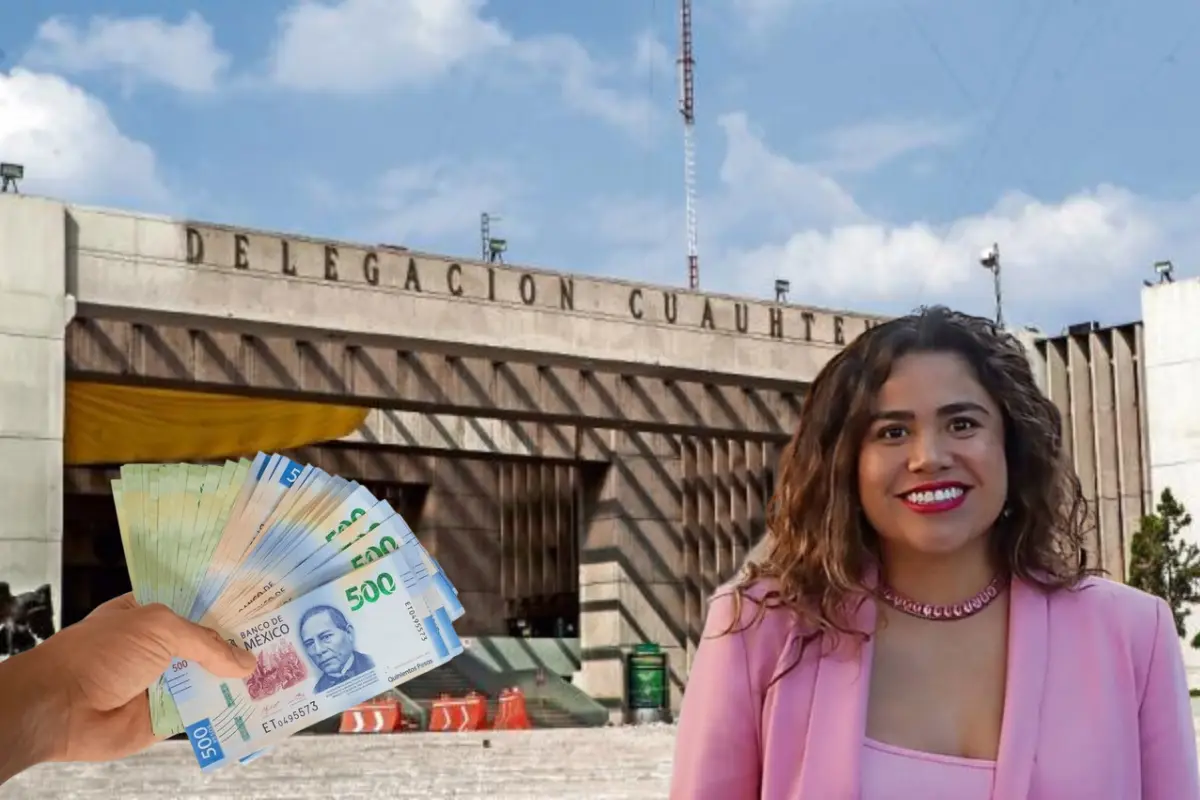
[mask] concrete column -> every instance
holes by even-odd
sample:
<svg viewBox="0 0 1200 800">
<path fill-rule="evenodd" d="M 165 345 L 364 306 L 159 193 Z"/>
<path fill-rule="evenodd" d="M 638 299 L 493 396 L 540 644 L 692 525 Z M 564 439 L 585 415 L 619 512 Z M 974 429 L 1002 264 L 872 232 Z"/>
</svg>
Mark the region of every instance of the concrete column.
<svg viewBox="0 0 1200 800">
<path fill-rule="evenodd" d="M 1071 426 L 1074 443 L 1073 456 L 1074 465 L 1081 483 L 1084 498 L 1092 509 L 1096 508 L 1097 494 L 1097 465 L 1093 375 L 1087 336 L 1069 336 L 1068 341 L 1068 373 L 1070 384 Z M 1085 548 L 1087 552 L 1089 565 L 1101 565 L 1102 559 L 1099 529 L 1093 524 Z"/>
<path fill-rule="evenodd" d="M 702 587 L 699 515 L 699 501 L 697 468 L 698 458 L 698 441 L 691 436 L 681 440 L 681 470 L 682 564 L 685 648 L 685 671 L 690 672 L 691 664 L 699 644 L 705 619 L 706 598 Z"/>
<path fill-rule="evenodd" d="M 1043 335 L 1039 332 L 1027 329 L 1008 330 L 1014 335 L 1024 348 L 1036 384 L 1042 392 L 1048 394 L 1047 369 L 1046 357 L 1044 348 Z"/>
<path fill-rule="evenodd" d="M 722 438 L 713 441 L 713 493 L 715 522 L 714 531 L 718 583 L 723 584 L 732 578 L 738 565 L 735 556 L 736 547 L 734 539 L 732 509 L 732 499 L 733 487 L 730 450 L 732 444 L 729 440 Z"/>
<path fill-rule="evenodd" d="M 750 443 L 736 440 L 729 442 L 729 482 L 732 558 L 733 567 L 735 571 L 740 569 L 752 545 L 751 536 L 751 508 L 749 496 L 750 488 L 748 458 Z"/>
<path fill-rule="evenodd" d="M 437 559 L 449 579 L 459 590 L 459 598 L 466 610 L 458 629 L 461 636 L 506 635 L 505 612 L 501 586 L 501 516 L 499 510 L 499 466 L 494 462 L 472 459 L 434 457 L 431 482 L 421 519 L 419 538 L 432 555 Z"/>
<path fill-rule="evenodd" d="M 63 204 L 38 198 L 0 194 L 0 504 L 4 517 L 0 530 L 0 581 L 7 582 L 15 594 L 50 584 L 58 627 L 61 602 L 62 492 L 65 377 L 64 328 L 74 308 L 66 293 L 67 214 Z"/>
<path fill-rule="evenodd" d="M 747 551 L 742 561 L 749 560 L 760 542 L 765 538 L 766 530 L 765 517 L 767 504 L 769 500 L 766 494 L 766 484 L 764 470 L 765 456 L 765 445 L 760 442 L 747 442 L 746 447 L 745 493 L 747 526 Z"/>
<path fill-rule="evenodd" d="M 1098 563 L 1114 580 L 1125 580 L 1124 543 L 1125 533 L 1122 529 L 1120 515 L 1120 480 L 1117 448 L 1118 436 L 1114 367 L 1112 344 L 1113 336 L 1118 334 L 1112 329 L 1089 335 L 1089 346 L 1092 369 L 1093 409 L 1096 473 L 1096 492 L 1095 511 L 1098 542 Z"/>
<path fill-rule="evenodd" d="M 1153 494 L 1150 510 L 1156 510 L 1163 489 L 1169 489 L 1193 517 L 1193 524 L 1182 533 L 1187 542 L 1200 543 L 1200 432 L 1196 409 L 1200 407 L 1200 336 L 1196 334 L 1195 320 L 1200 304 L 1200 278 L 1191 278 L 1144 288 L 1141 296 L 1144 327 L 1143 358 L 1150 482 Z M 1186 633 L 1182 643 L 1190 687 L 1200 689 L 1200 651 L 1187 645 L 1200 630 L 1200 618 L 1193 614 L 1186 620 Z"/>
<path fill-rule="evenodd" d="M 580 551 L 580 632 L 583 667 L 576 684 L 616 712 L 625 695 L 621 655 L 634 645 L 645 641 L 660 644 L 669 655 L 672 708 L 678 707 L 686 674 L 681 522 L 680 444 L 673 436 L 610 431 L 594 433 L 606 443 L 611 464 L 591 486 L 592 510 L 584 526 Z"/>
<path fill-rule="evenodd" d="M 1066 343 L 1064 339 L 1047 340 L 1045 352 L 1046 376 L 1044 391 L 1059 410 L 1064 430 L 1064 448 L 1066 457 L 1074 463 L 1074 454 L 1075 442 L 1072 413 L 1070 382 Z"/>
<path fill-rule="evenodd" d="M 1132 539 L 1140 524 L 1140 519 L 1146 512 L 1148 458 L 1144 444 L 1145 428 L 1144 376 L 1140 372 L 1141 359 L 1135 355 L 1141 351 L 1136 345 L 1141 331 L 1140 327 L 1115 335 L 1113 349 L 1116 432 L 1115 450 L 1118 463 L 1119 511 L 1123 568 L 1120 578 L 1125 581 L 1128 576 Z"/>
<path fill-rule="evenodd" d="M 698 501 L 698 533 L 700 556 L 700 583 L 703 596 L 706 600 L 712 596 L 720 584 L 720 579 L 717 550 L 717 526 L 714 485 L 714 440 L 706 438 L 697 440 L 697 472 L 694 484 Z"/>
</svg>

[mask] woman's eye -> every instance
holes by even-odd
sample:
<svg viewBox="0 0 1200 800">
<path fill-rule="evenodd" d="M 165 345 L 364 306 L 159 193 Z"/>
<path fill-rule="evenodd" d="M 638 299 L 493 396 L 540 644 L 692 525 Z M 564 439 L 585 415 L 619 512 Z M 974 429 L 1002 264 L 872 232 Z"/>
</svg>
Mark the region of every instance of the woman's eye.
<svg viewBox="0 0 1200 800">
<path fill-rule="evenodd" d="M 968 418 L 956 418 L 950 422 L 950 429 L 955 432 L 963 432 L 977 428 L 978 424 L 975 420 Z"/>
<path fill-rule="evenodd" d="M 883 439 L 897 439 L 903 436 L 906 432 L 904 428 L 899 426 L 891 426 L 880 429 L 877 434 L 878 438 Z"/>
</svg>

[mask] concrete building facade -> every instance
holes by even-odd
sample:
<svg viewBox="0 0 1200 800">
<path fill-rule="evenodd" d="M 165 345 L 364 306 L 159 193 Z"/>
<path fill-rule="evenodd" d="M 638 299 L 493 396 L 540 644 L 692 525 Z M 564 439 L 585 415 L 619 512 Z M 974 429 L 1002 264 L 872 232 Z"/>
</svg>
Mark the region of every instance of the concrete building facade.
<svg viewBox="0 0 1200 800">
<path fill-rule="evenodd" d="M 364 483 L 399 507 L 463 594 L 466 636 L 510 634 L 514 625 L 549 620 L 580 639 L 582 669 L 575 682 L 602 702 L 618 706 L 623 693 L 622 653 L 635 643 L 652 640 L 667 649 L 677 701 L 702 627 L 705 597 L 729 575 L 761 533 L 778 451 L 794 429 L 803 389 L 829 357 L 875 321 L 865 316 L 449 258 L 413 252 L 72 206 L 44 198 L 0 194 L 0 462 L 7 525 L 0 526 L 0 578 L 18 592 L 48 583 L 65 623 L 127 586 L 108 484 L 118 464 L 63 465 L 64 393 L 72 382 L 94 382 L 356 405 L 372 409 L 363 427 L 352 436 L 299 449 L 294 456 Z"/>
<path fill-rule="evenodd" d="M 5 573 L 0 579 L 8 582 L 14 591 L 29 591 L 48 582 L 58 599 L 63 527 L 62 499 L 65 374 L 65 328 L 74 311 L 67 289 L 64 260 L 66 227 L 61 218 L 42 212 L 48 205 L 41 201 L 0 202 L 0 507 L 6 509 L 0 531 L 0 561 Z"/>
<path fill-rule="evenodd" d="M 1142 302 L 1145 373 L 1147 404 L 1147 435 L 1149 455 L 1149 481 L 1155 502 L 1165 489 L 1169 489 L 1195 519 L 1186 535 L 1193 543 L 1200 544 L 1200 325 L 1200 277 L 1189 280 L 1156 284 L 1142 289 Z M 1200 651 L 1187 646 L 1185 652 L 1192 688 L 1200 688 Z M 1200 609 L 1196 609 L 1187 621 L 1187 643 L 1200 631 Z"/>
<path fill-rule="evenodd" d="M 1089 563 L 1102 567 L 1111 577 L 1123 581 L 1128 575 L 1131 540 L 1143 515 L 1155 513 L 1162 492 L 1168 488 L 1197 520 L 1184 535 L 1200 545 L 1200 332 L 1195 323 L 1200 310 L 1200 278 L 1145 286 L 1141 294 L 1142 320 L 1106 328 L 1093 323 L 1081 323 L 1056 336 L 1024 335 L 1043 389 L 1062 411 L 1069 454 L 1093 511 L 1093 528 L 1089 548 Z M 1200 608 L 1188 620 L 1184 651 L 1192 688 L 1200 688 L 1200 651 L 1190 647 L 1191 638 L 1200 632 Z"/>
<path fill-rule="evenodd" d="M 1121 581 L 1126 578 L 1131 536 L 1151 504 L 1143 330 L 1141 322 L 1103 328 L 1086 322 L 1052 337 L 1024 337 L 1042 389 L 1052 399 L 1062 415 L 1067 453 L 1075 469 L 1091 511 L 1091 528 L 1087 548 L 1089 565 L 1102 567 L 1110 577 Z"/>
</svg>

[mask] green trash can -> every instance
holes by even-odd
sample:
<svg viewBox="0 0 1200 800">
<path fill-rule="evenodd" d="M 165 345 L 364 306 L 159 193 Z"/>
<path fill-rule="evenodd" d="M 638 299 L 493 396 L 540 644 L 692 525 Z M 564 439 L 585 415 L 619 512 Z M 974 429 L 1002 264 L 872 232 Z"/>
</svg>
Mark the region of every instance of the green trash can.
<svg viewBox="0 0 1200 800">
<path fill-rule="evenodd" d="M 665 721 L 669 713 L 669 694 L 667 654 L 655 643 L 636 644 L 626 657 L 626 687 L 627 709 L 630 721 L 636 724 L 652 723 Z"/>
</svg>

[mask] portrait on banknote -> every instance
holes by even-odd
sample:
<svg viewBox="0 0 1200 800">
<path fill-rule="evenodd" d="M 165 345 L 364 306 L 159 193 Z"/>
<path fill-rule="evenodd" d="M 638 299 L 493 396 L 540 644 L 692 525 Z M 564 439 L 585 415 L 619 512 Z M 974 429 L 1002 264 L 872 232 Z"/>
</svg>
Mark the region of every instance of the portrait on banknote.
<svg viewBox="0 0 1200 800">
<path fill-rule="evenodd" d="M 357 649 L 355 630 L 341 610 L 329 604 L 320 604 L 307 609 L 301 617 L 299 628 L 300 637 L 309 660 L 322 674 L 314 688 L 314 693 L 322 693 L 354 677 L 370 671 L 375 667 L 373 659 Z"/>
</svg>

